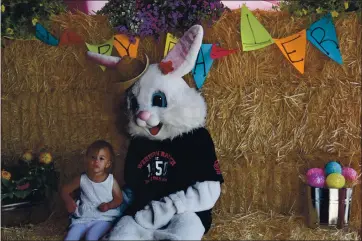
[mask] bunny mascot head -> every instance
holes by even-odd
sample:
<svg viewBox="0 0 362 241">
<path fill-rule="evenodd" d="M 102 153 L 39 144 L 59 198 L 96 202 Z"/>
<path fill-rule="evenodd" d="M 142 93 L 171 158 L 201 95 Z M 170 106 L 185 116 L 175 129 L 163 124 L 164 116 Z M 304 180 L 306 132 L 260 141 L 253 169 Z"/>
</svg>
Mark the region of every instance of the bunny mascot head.
<svg viewBox="0 0 362 241">
<path fill-rule="evenodd" d="M 132 136 L 125 163 L 125 182 L 132 191 L 134 199 L 126 211 L 127 215 L 121 218 L 110 234 L 109 239 L 114 240 L 201 240 L 202 236 L 209 230 L 212 220 L 211 211 L 219 197 L 223 179 L 215 152 L 213 141 L 208 131 L 204 128 L 206 113 L 206 104 L 199 92 L 189 87 L 182 77 L 191 71 L 194 66 L 202 43 L 203 33 L 203 27 L 196 25 L 188 30 L 174 47 L 160 63 L 150 65 L 141 78 L 129 88 L 126 95 L 127 101 L 127 112 L 129 119 L 129 131 Z"/>
<path fill-rule="evenodd" d="M 140 79 L 127 93 L 127 102 L 129 121 L 129 130 L 131 135 L 136 136 L 144 136 L 151 139 L 158 140 L 163 140 L 169 138 L 174 138 L 193 129 L 203 126 L 205 122 L 206 112 L 206 105 L 204 100 L 198 92 L 194 89 L 189 87 L 182 77 L 191 71 L 194 66 L 202 41 L 203 33 L 202 27 L 197 25 L 190 28 L 160 64 L 156 64 L 150 65 L 148 69 Z"/>
</svg>

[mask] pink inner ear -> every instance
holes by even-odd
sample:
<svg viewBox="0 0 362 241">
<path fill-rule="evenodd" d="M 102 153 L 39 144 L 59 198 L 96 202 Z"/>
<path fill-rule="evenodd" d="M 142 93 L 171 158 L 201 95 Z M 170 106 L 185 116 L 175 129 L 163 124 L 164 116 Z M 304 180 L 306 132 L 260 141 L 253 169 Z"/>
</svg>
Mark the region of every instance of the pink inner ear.
<svg viewBox="0 0 362 241">
<path fill-rule="evenodd" d="M 196 35 L 190 31 L 186 33 L 185 34 L 174 47 L 168 54 L 164 60 L 161 62 L 164 62 L 171 61 L 175 70 L 177 70 L 182 64 L 186 59 L 186 58 L 195 39 Z"/>
</svg>

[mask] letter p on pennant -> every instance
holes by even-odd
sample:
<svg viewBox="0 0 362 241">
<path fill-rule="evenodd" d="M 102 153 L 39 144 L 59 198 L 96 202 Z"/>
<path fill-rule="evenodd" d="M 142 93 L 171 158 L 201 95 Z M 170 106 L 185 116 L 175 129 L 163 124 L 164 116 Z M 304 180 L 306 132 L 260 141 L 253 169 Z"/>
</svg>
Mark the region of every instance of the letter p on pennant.
<svg viewBox="0 0 362 241">
<path fill-rule="evenodd" d="M 306 47 L 306 31 L 305 29 L 293 35 L 280 39 L 274 39 L 274 41 L 277 45 L 283 54 L 288 60 L 299 72 L 303 74 L 304 72 L 305 59 Z"/>
</svg>

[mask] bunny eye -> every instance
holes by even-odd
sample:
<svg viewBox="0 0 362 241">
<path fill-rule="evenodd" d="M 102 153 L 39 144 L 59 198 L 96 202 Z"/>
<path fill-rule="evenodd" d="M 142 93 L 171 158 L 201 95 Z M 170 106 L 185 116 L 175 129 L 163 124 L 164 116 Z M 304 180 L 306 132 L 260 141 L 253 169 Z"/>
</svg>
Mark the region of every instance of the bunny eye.
<svg viewBox="0 0 362 241">
<path fill-rule="evenodd" d="M 167 102 L 165 94 L 162 92 L 155 92 L 152 97 L 152 106 L 154 106 L 163 107 L 163 108 L 167 107 Z"/>
</svg>

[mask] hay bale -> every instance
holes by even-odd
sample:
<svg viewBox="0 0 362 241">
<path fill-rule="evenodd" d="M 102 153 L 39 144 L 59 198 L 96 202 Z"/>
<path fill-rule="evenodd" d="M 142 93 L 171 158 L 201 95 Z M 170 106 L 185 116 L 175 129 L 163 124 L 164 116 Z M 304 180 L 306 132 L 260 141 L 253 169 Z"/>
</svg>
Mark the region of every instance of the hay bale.
<svg viewBox="0 0 362 241">
<path fill-rule="evenodd" d="M 255 210 L 272 211 L 288 215 L 301 214 L 303 209 L 302 195 L 303 185 L 297 177 L 309 167 L 322 166 L 329 159 L 337 159 L 345 165 L 350 165 L 361 172 L 359 162 L 361 155 L 360 141 L 361 71 L 361 25 L 356 14 L 352 13 L 337 19 L 335 23 L 344 64 L 340 66 L 322 54 L 308 42 L 304 75 L 300 75 L 285 58 L 276 45 L 250 52 L 239 52 L 215 61 L 202 90 L 208 105 L 208 116 L 207 125 L 213 137 L 225 179 L 223 194 L 215 210 L 220 215 L 247 213 Z M 112 88 L 113 83 L 124 77 L 115 70 L 103 70 L 85 58 L 86 45 L 57 47 L 51 47 L 37 41 L 15 41 L 3 50 L 2 93 L 2 154 L 8 156 L 18 155 L 25 148 L 34 146 L 41 141 L 50 146 L 58 159 L 65 180 L 75 173 L 74 162 L 81 168 L 80 156 L 89 143 L 100 138 L 108 140 L 115 146 L 121 161 L 126 151 L 127 137 L 118 129 L 126 123 L 119 113 L 120 96 Z M 71 28 L 77 32 L 89 43 L 98 43 L 108 40 L 113 33 L 105 18 L 80 14 L 73 15 L 68 13 L 54 18 L 54 34 L 65 28 Z M 212 28 L 205 28 L 204 43 L 219 43 L 224 47 L 241 49 L 240 32 L 240 10 L 225 14 Z M 258 12 L 253 12 L 274 38 L 281 38 L 296 33 L 310 24 L 307 18 L 295 19 L 283 13 Z M 162 60 L 165 36 L 158 42 L 150 38 L 141 39 L 139 54 L 147 53 L 152 63 Z M 361 189 L 355 188 L 352 217 L 354 228 L 361 229 Z M 194 87 L 189 74 L 185 80 Z"/>
</svg>

